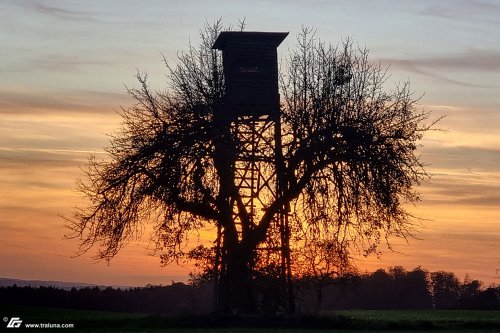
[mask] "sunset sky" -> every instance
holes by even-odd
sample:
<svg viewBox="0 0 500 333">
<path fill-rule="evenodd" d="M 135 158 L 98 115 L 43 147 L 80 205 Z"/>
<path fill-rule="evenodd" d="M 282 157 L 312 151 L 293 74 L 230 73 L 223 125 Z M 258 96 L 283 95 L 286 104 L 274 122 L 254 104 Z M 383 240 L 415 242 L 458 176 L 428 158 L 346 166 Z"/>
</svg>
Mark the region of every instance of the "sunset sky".
<svg viewBox="0 0 500 333">
<path fill-rule="evenodd" d="M 188 1 L 72 0 L 1 0 L 0 9 L 0 277 L 27 279 L 73 281 L 112 285 L 169 284 L 172 280 L 185 281 L 190 268 L 176 266 L 160 267 L 160 261 L 150 248 L 147 236 L 124 249 L 109 265 L 91 259 L 98 249 L 76 259 L 77 241 L 65 239 L 65 223 L 61 216 L 69 216 L 73 207 L 86 204 L 75 190 L 75 182 L 90 153 L 102 154 L 109 141 L 108 134 L 117 130 L 121 121 L 116 110 L 133 102 L 125 93 L 125 86 L 137 86 L 134 76 L 137 70 L 149 72 L 152 88 L 163 89 L 166 79 L 166 71 L 161 61 L 163 54 L 174 64 L 177 51 L 185 50 L 189 41 L 196 43 L 199 29 L 206 23 L 222 18 L 226 24 L 237 24 L 238 19 L 246 18 L 246 29 L 252 31 L 291 31 L 279 49 L 279 57 L 285 57 L 302 25 L 314 27 L 319 38 L 326 42 L 335 43 L 350 36 L 361 46 L 370 48 L 372 60 L 390 66 L 387 89 L 391 89 L 397 82 L 409 80 L 417 96 L 422 95 L 419 107 L 432 111 L 435 118 L 446 115 L 438 126 L 445 131 L 430 133 L 423 141 L 422 158 L 432 179 L 419 189 L 424 200 L 410 211 L 424 219 L 416 239 L 410 239 L 409 244 L 396 240 L 395 252 L 385 251 L 381 258 L 360 259 L 358 265 L 361 271 L 400 265 L 410 270 L 420 265 L 431 271 L 454 271 L 461 280 L 466 276 L 484 281 L 486 286 L 499 280 L 494 278 L 500 263 L 500 3 L 494 0 L 417 1 L 307 0 L 278 1 L 266 0 Z"/>
</svg>

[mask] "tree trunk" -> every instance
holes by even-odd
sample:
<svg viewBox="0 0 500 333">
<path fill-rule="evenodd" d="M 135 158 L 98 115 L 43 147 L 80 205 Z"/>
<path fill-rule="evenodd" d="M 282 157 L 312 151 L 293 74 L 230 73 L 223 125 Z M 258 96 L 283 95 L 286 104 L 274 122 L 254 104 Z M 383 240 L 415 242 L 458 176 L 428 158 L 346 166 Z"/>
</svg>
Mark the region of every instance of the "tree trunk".
<svg viewBox="0 0 500 333">
<path fill-rule="evenodd" d="M 316 285 L 317 298 L 316 311 L 318 313 L 322 311 L 323 295 L 323 283 L 319 281 Z"/>
<path fill-rule="evenodd" d="M 221 275 L 219 311 L 228 314 L 253 314 L 257 313 L 257 305 L 255 297 L 252 275 L 253 251 L 244 250 L 239 243 L 237 246 L 226 252 L 224 272 Z"/>
</svg>

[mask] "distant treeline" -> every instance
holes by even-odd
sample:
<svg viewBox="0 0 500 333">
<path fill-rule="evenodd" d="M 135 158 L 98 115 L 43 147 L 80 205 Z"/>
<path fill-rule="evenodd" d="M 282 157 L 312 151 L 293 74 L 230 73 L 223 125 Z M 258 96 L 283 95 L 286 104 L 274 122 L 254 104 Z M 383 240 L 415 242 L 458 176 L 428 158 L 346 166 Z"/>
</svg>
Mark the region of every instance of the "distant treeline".
<svg viewBox="0 0 500 333">
<path fill-rule="evenodd" d="M 0 287 L 0 304 L 78 309 L 155 314 L 180 314 L 189 313 L 198 314 L 212 312 L 212 289 L 209 285 L 199 286 L 193 286 L 180 283 L 174 283 L 169 286 L 149 286 L 125 289 L 106 287 L 108 288 L 88 287 L 79 289 L 73 288 L 69 290 L 52 287 L 19 287 L 15 286 L 5 287 Z"/>
<path fill-rule="evenodd" d="M 463 309 L 500 310 L 500 286 L 483 287 L 481 282 L 467 277 L 461 282 L 453 273 L 441 271 L 437 272 L 429 272 L 421 268 L 408 271 L 401 267 L 394 267 L 387 270 L 380 269 L 370 274 L 355 274 L 333 279 L 323 279 L 315 278 L 305 279 L 298 284 L 299 291 L 298 308 L 302 308 L 307 311 L 351 309 Z"/>
<path fill-rule="evenodd" d="M 467 278 L 462 282 L 451 272 L 429 272 L 420 268 L 408 272 L 399 266 L 386 270 L 381 269 L 369 274 L 353 274 L 337 278 L 319 277 L 304 278 L 296 282 L 297 311 L 304 313 L 326 310 L 351 309 L 477 309 L 500 310 L 500 286 L 482 287 L 481 282 Z M 0 288 L 0 304 L 11 305 L 53 307 L 158 314 L 198 314 L 211 312 L 213 307 L 213 288 L 211 284 L 195 285 L 188 285 L 181 283 L 174 283 L 169 286 L 148 286 L 140 288 L 123 289 L 90 287 L 78 289 L 65 290 L 53 287 L 24 287 L 12 286 Z M 267 298 L 263 294 L 261 299 Z"/>
</svg>

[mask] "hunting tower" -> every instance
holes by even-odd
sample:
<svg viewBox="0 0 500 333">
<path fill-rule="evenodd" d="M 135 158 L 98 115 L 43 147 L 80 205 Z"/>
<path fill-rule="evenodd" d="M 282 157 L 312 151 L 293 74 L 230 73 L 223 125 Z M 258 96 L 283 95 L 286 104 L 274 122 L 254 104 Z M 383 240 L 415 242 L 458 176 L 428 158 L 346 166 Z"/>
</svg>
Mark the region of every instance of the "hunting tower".
<svg viewBox="0 0 500 333">
<path fill-rule="evenodd" d="M 225 102 L 225 111 L 229 112 L 228 117 L 233 119 L 242 116 L 278 115 L 279 111 L 277 48 L 289 33 L 273 32 L 244 32 L 226 31 L 220 33 L 213 46 L 214 49 L 222 50 L 226 93 Z"/>
<path fill-rule="evenodd" d="M 235 151 L 234 159 L 228 158 L 228 163 L 234 162 L 232 169 L 235 187 L 238 192 L 235 196 L 232 212 L 239 239 L 242 243 L 250 234 L 252 229 L 259 225 L 267 207 L 281 195 L 287 186 L 284 176 L 284 171 L 281 131 L 280 104 L 278 85 L 278 71 L 277 48 L 289 33 L 285 32 L 250 32 L 226 31 L 220 33 L 212 48 L 222 51 L 225 94 L 222 104 L 215 113 L 218 124 L 225 133 L 230 133 L 229 152 Z M 268 231 L 266 244 L 262 244 L 258 249 L 261 260 L 265 261 L 262 265 L 279 263 L 281 267 L 282 290 L 284 307 L 293 313 L 293 291 L 291 287 L 291 272 L 289 246 L 288 207 L 283 206 Z M 216 264 L 221 275 L 225 274 L 224 262 Z M 224 244 L 216 250 L 222 252 L 216 257 L 224 258 Z"/>
</svg>

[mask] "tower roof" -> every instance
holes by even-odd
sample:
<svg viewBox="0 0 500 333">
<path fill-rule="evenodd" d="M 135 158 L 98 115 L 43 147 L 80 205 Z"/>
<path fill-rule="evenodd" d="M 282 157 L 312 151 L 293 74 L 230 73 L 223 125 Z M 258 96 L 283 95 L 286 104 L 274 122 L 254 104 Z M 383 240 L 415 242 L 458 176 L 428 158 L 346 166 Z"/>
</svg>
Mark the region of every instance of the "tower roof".
<svg viewBox="0 0 500 333">
<path fill-rule="evenodd" d="M 272 47 L 277 48 L 281 43 L 285 39 L 289 33 L 287 32 L 268 32 L 228 31 L 222 31 L 219 35 L 212 47 L 214 49 L 224 50 L 228 43 L 233 43 L 244 44 L 248 46 L 252 46 L 256 48 L 270 48 Z"/>
</svg>

